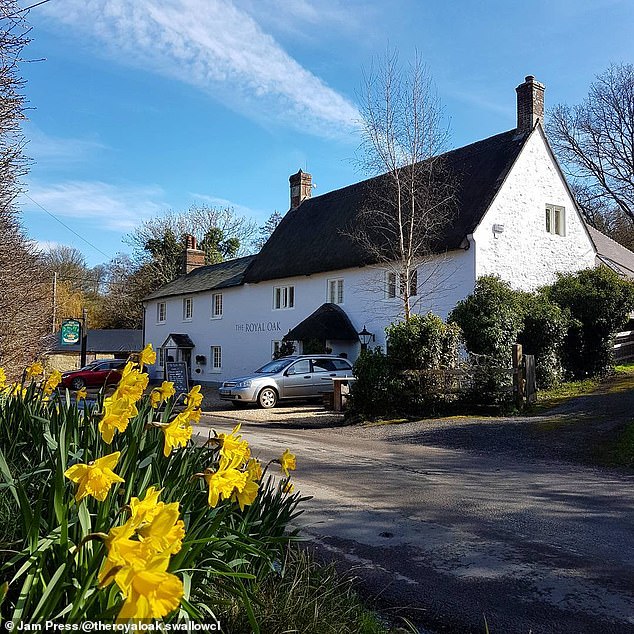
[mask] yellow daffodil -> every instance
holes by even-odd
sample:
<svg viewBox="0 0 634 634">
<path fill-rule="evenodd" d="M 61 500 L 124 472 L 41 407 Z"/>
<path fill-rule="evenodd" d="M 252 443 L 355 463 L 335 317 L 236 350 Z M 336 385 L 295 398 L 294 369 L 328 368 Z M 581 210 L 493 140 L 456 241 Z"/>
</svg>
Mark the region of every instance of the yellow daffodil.
<svg viewBox="0 0 634 634">
<path fill-rule="evenodd" d="M 261 464 L 258 460 L 254 458 L 250 458 L 248 462 L 246 467 L 248 475 L 250 480 L 257 481 L 261 480 L 263 473 Z"/>
<path fill-rule="evenodd" d="M 286 494 L 290 494 L 292 493 L 294 489 L 294 485 L 289 481 L 286 482 L 286 483 L 282 485 L 282 492 Z"/>
<path fill-rule="evenodd" d="M 175 395 L 175 390 L 173 382 L 163 381 L 160 387 L 156 388 L 151 392 L 150 397 L 151 403 L 153 408 L 157 407 L 163 402 L 167 400 L 171 397 Z"/>
<path fill-rule="evenodd" d="M 65 471 L 64 476 L 79 485 L 76 495 L 76 500 L 79 502 L 85 497 L 89 495 L 100 501 L 104 501 L 112 485 L 116 482 L 124 482 L 124 479 L 117 475 L 113 471 L 117 464 L 120 456 L 120 452 L 115 452 L 111 454 L 98 459 L 88 464 L 75 464 Z"/>
<path fill-rule="evenodd" d="M 260 484 L 248 478 L 244 486 L 241 490 L 237 489 L 235 490 L 232 498 L 238 502 L 241 510 L 244 510 L 245 506 L 253 503 L 257 496 L 259 485 Z"/>
<path fill-rule="evenodd" d="M 57 370 L 53 370 L 48 378 L 45 383 L 43 389 L 44 394 L 52 394 L 52 393 L 62 380 L 62 374 Z"/>
<path fill-rule="evenodd" d="M 142 368 L 145 365 L 153 365 L 156 361 L 156 352 L 154 351 L 151 342 L 145 346 L 145 347 L 139 354 L 139 362 Z"/>
<path fill-rule="evenodd" d="M 0 368 L 0 390 L 4 389 L 6 386 L 7 377 L 3 368 Z"/>
<path fill-rule="evenodd" d="M 158 498 L 164 489 L 156 489 L 153 485 L 147 489 L 143 501 L 136 497 L 131 498 L 129 504 L 131 512 L 131 517 L 133 524 L 137 526 L 144 522 L 150 522 L 158 510 Z"/>
<path fill-rule="evenodd" d="M 158 408 L 162 401 L 161 393 L 156 390 L 153 390 L 150 394 L 150 400 L 152 408 Z"/>
<path fill-rule="evenodd" d="M 125 398 L 135 402 L 139 400 L 143 394 L 149 382 L 149 378 L 147 374 L 141 372 L 135 364 L 128 362 L 122 372 L 122 376 L 116 390 L 112 397 L 114 399 Z"/>
<path fill-rule="evenodd" d="M 204 477 L 209 489 L 208 496 L 208 503 L 210 507 L 216 507 L 220 498 L 227 499 L 233 495 L 234 491 L 243 492 L 248 480 L 248 473 L 240 471 L 232 465 L 221 459 L 220 468 L 214 472 L 205 472 Z"/>
<path fill-rule="evenodd" d="M 158 552 L 166 552 L 174 554 L 180 551 L 185 533 L 183 521 L 179 519 L 179 503 L 177 502 L 166 504 L 161 501 L 158 505 L 157 512 L 152 515 L 151 521 L 144 523 L 137 529 L 137 533 L 142 541 Z"/>
<path fill-rule="evenodd" d="M 185 398 L 185 404 L 188 409 L 192 410 L 200 407 L 203 400 L 203 396 L 200 392 L 201 386 L 199 385 L 194 385 L 188 393 Z"/>
<path fill-rule="evenodd" d="M 78 401 L 84 399 L 84 401 L 87 397 L 87 393 L 88 395 L 86 388 L 80 388 L 80 389 L 76 391 L 76 400 Z"/>
<path fill-rule="evenodd" d="M 103 440 L 108 444 L 112 442 L 115 431 L 124 432 L 127 428 L 130 419 L 135 416 L 138 412 L 134 402 L 125 398 L 117 398 L 109 397 L 104 400 L 104 413 L 102 418 L 98 425 L 98 429 L 102 435 Z"/>
<path fill-rule="evenodd" d="M 287 477 L 289 476 L 289 471 L 296 470 L 296 456 L 291 453 L 287 448 L 281 457 L 277 461 L 280 465 L 283 474 Z"/>
<path fill-rule="evenodd" d="M 39 362 L 36 361 L 28 366 L 25 371 L 27 380 L 43 374 L 44 370 L 43 365 Z"/>
<path fill-rule="evenodd" d="M 164 453 L 165 457 L 169 456 L 172 450 L 176 447 L 185 447 L 192 435 L 193 429 L 189 423 L 187 412 L 182 412 L 175 417 L 169 424 L 163 427 L 164 439 Z"/>
<path fill-rule="evenodd" d="M 5 388 L 8 395 L 9 396 L 19 397 L 23 399 L 26 398 L 27 392 L 27 388 L 22 385 L 22 384 L 18 382 L 14 382 Z"/>
<path fill-rule="evenodd" d="M 183 583 L 177 576 L 167 572 L 167 568 L 169 564 L 169 553 L 160 553 L 149 560 L 143 569 L 137 570 L 131 567 L 117 574 L 117 580 L 121 579 L 121 584 L 128 589 L 124 592 L 126 599 L 117 618 L 118 621 L 154 619 L 162 618 L 178 608 L 184 593 Z"/>
<path fill-rule="evenodd" d="M 237 424 L 230 434 L 220 433 L 217 437 L 221 444 L 220 455 L 231 461 L 237 460 L 240 465 L 250 459 L 250 449 L 247 441 L 241 439 L 241 435 L 238 434 L 241 425 Z"/>
</svg>

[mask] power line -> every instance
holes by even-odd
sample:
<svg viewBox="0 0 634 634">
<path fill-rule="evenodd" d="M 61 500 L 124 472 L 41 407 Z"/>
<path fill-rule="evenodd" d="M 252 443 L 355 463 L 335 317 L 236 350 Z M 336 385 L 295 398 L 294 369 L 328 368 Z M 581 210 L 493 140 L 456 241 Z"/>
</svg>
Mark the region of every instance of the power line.
<svg viewBox="0 0 634 634">
<path fill-rule="evenodd" d="M 4 16 L 1 17 L 6 18 L 10 18 L 20 14 L 21 13 L 28 11 L 31 9 L 44 4 L 50 1 L 51 0 L 41 0 L 41 1 L 29 6 L 19 10 L 11 14 Z"/>
<path fill-rule="evenodd" d="M 109 260 L 110 256 L 97 247 L 70 227 L 32 198 L 24 192 L 21 193 L 34 204 L 55 220 L 73 234 L 87 244 L 100 253 Z"/>
</svg>

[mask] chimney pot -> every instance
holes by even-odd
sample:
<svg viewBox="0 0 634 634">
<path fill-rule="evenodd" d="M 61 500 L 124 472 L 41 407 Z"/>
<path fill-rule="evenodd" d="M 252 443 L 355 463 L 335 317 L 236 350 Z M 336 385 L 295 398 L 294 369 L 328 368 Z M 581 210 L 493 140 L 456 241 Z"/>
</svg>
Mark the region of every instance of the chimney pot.
<svg viewBox="0 0 634 634">
<path fill-rule="evenodd" d="M 297 208 L 305 200 L 311 197 L 312 193 L 312 178 L 311 174 L 303 172 L 301 169 L 296 173 L 289 177 L 290 189 L 290 210 Z"/>
<path fill-rule="evenodd" d="M 543 126 L 544 118 L 544 93 L 545 89 L 544 85 L 537 81 L 533 75 L 529 75 L 525 77 L 525 82 L 521 84 L 516 88 L 517 98 L 517 131 L 520 133 L 530 132 L 539 120 Z"/>
</svg>

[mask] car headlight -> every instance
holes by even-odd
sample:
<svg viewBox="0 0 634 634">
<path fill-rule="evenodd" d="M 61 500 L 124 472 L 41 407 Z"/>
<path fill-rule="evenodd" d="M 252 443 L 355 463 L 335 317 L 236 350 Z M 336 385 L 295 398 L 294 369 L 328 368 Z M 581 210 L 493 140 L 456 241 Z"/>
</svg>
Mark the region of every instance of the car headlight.
<svg viewBox="0 0 634 634">
<path fill-rule="evenodd" d="M 250 380 L 244 380 L 246 381 L 237 382 L 235 385 L 236 388 L 246 388 L 251 387 L 252 381 Z"/>
</svg>

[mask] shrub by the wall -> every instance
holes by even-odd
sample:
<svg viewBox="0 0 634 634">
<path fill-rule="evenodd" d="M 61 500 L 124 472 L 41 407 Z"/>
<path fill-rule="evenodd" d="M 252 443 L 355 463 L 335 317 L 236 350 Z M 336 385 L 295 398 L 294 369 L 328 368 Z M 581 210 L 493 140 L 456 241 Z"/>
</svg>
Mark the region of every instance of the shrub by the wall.
<svg viewBox="0 0 634 634">
<path fill-rule="evenodd" d="M 477 279 L 474 291 L 470 296 L 459 302 L 449 316 L 448 321 L 456 324 L 461 328 L 467 349 L 471 353 L 486 356 L 505 363 L 510 363 L 512 345 L 517 342 L 517 337 L 523 325 L 523 319 L 519 294 L 511 288 L 509 284 L 496 276 L 485 276 Z"/>
<path fill-rule="evenodd" d="M 613 350 L 614 336 L 626 322 L 628 314 L 634 309 L 634 283 L 623 280 L 605 265 L 571 274 L 560 275 L 555 283 L 544 290 L 551 300 L 570 313 L 571 319 L 564 343 L 562 357 L 565 370 L 571 376 L 575 378 L 602 374 L 609 370 L 613 361 Z"/>
<path fill-rule="evenodd" d="M 424 315 L 412 315 L 409 320 L 392 324 L 386 329 L 387 341 L 387 354 L 394 367 L 403 370 L 426 370 L 444 367 L 453 367 L 456 362 L 461 333 L 459 327 L 455 324 L 447 324 L 438 316 L 431 313 Z"/>
<path fill-rule="evenodd" d="M 378 348 L 362 351 L 354 364 L 353 371 L 356 381 L 352 383 L 351 392 L 352 404 L 354 412 L 366 417 L 382 416 L 390 413 L 394 410 L 398 397 L 394 392 L 399 392 L 397 379 L 385 354 Z"/>
<path fill-rule="evenodd" d="M 521 293 L 521 305 L 523 316 L 523 327 L 518 336 L 518 341 L 523 347 L 523 354 L 535 355 L 537 387 L 541 389 L 551 387 L 559 383 L 562 378 L 562 368 L 561 357 L 563 344 L 570 322 L 568 311 L 553 303 L 543 291 L 535 293 Z"/>
</svg>

